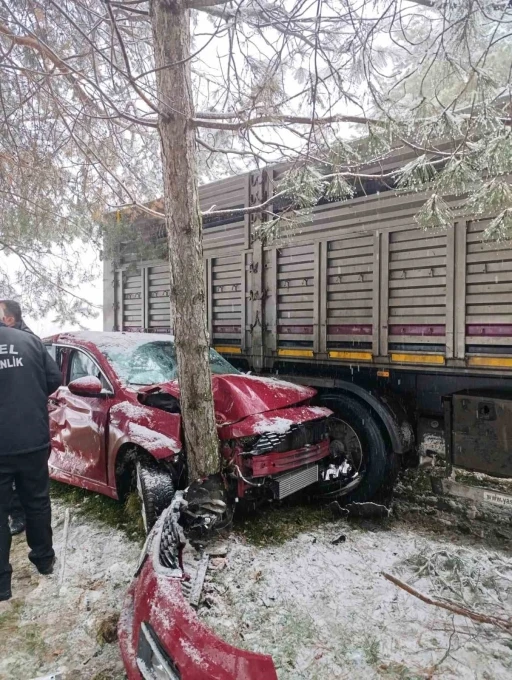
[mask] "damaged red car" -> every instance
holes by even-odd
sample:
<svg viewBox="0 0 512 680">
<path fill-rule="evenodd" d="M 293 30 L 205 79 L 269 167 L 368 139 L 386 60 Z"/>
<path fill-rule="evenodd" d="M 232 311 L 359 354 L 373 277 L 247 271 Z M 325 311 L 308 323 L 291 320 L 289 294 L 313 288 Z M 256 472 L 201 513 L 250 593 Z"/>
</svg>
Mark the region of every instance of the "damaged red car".
<svg viewBox="0 0 512 680">
<path fill-rule="evenodd" d="M 141 497 L 143 516 L 148 531 L 163 510 L 168 507 L 177 489 L 186 487 L 186 452 L 183 441 L 176 356 L 172 335 L 112 332 L 78 332 L 57 335 L 44 342 L 62 370 L 63 386 L 51 396 L 49 404 L 51 435 L 50 469 L 52 478 L 121 499 L 136 486 Z M 359 437 L 347 424 L 335 419 L 328 408 L 311 405 L 316 393 L 314 389 L 270 378 L 251 376 L 240 372 L 211 349 L 212 384 L 223 468 L 223 479 L 229 501 L 252 504 L 268 499 L 280 499 L 307 488 L 313 494 L 330 498 L 349 493 L 362 479 Z"/>
</svg>

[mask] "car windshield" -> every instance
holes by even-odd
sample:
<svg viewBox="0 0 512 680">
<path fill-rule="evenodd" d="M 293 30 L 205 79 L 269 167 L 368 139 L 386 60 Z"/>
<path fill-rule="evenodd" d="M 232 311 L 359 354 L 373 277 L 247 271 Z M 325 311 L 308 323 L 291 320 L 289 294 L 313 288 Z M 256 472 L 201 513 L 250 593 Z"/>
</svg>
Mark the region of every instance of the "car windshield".
<svg viewBox="0 0 512 680">
<path fill-rule="evenodd" d="M 177 379 L 177 362 L 174 344 L 168 341 L 155 341 L 133 346 L 99 347 L 113 366 L 118 376 L 123 383 L 133 385 L 149 385 L 171 381 Z M 214 350 L 210 348 L 210 365 L 212 374 L 238 374 L 239 372 Z"/>
</svg>

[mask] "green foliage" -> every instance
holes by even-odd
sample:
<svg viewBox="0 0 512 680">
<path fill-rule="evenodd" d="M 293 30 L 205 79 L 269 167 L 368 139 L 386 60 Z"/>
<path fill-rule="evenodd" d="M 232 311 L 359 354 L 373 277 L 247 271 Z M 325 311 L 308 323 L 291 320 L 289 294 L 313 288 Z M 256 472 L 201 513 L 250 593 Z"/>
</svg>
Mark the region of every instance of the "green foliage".
<svg viewBox="0 0 512 680">
<path fill-rule="evenodd" d="M 427 184 L 433 180 L 436 174 L 435 166 L 426 154 L 422 154 L 405 165 L 397 174 L 399 178 L 397 184 L 398 188 L 403 189 L 424 189 Z"/>
<path fill-rule="evenodd" d="M 114 528 L 123 530 L 130 539 L 143 541 L 144 532 L 139 499 L 136 492 L 131 493 L 124 504 L 101 494 L 92 492 L 73 486 L 51 481 L 51 495 L 59 498 L 74 507 L 76 511 L 100 521 Z"/>
<path fill-rule="evenodd" d="M 453 217 L 448 205 L 439 195 L 433 194 L 425 203 L 415 217 L 416 222 L 425 229 L 436 228 L 446 229 L 452 227 L 453 223 Z"/>
</svg>

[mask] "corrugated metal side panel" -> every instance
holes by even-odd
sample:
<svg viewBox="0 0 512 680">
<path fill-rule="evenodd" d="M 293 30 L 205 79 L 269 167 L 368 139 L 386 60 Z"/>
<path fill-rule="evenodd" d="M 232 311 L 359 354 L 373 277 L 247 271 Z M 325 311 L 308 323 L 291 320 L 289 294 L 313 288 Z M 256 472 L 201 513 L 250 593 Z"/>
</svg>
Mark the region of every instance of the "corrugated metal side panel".
<svg viewBox="0 0 512 680">
<path fill-rule="evenodd" d="M 447 238 L 446 231 L 437 230 L 425 231 L 413 226 L 408 230 L 390 233 L 389 256 L 389 309 L 388 318 L 389 342 L 401 344 L 428 344 L 445 345 L 446 331 L 446 292 Z"/>
<path fill-rule="evenodd" d="M 242 217 L 241 221 L 203 229 L 203 250 L 210 251 L 217 249 L 224 251 L 227 249 L 231 252 L 236 252 L 242 249 L 244 245 L 245 230 L 245 223 Z"/>
<path fill-rule="evenodd" d="M 122 326 L 121 330 L 140 330 L 144 328 L 143 309 L 142 271 L 140 269 L 136 270 L 128 269 L 123 274 L 122 309 L 122 315 L 121 322 Z"/>
<path fill-rule="evenodd" d="M 379 230 L 410 230 L 414 222 L 414 218 L 428 197 L 428 193 L 398 193 L 394 191 L 387 191 L 383 193 L 360 197 L 348 201 L 332 203 L 315 207 L 310 215 L 305 216 L 300 224 L 282 232 L 286 241 L 292 240 L 296 243 L 313 239 L 336 238 L 341 234 L 358 233 Z M 464 199 L 457 197 L 446 197 L 446 201 L 457 215 L 459 211 L 465 204 Z"/>
<path fill-rule="evenodd" d="M 242 331 L 242 303 L 245 303 L 245 296 L 242 300 L 242 267 L 241 254 L 235 251 L 235 255 L 211 258 L 211 293 L 209 297 L 212 307 L 210 320 L 213 343 L 215 345 L 240 346 Z"/>
<path fill-rule="evenodd" d="M 169 266 L 167 262 L 162 262 L 162 264 L 157 266 L 152 266 L 147 268 L 147 330 L 151 332 L 172 332 L 172 328 L 170 308 L 170 281 Z"/>
<path fill-rule="evenodd" d="M 512 245 L 510 241 L 505 242 L 487 241 L 483 238 L 484 231 L 489 226 L 490 220 L 471 221 L 467 226 L 466 259 L 466 297 L 465 301 L 466 321 L 466 343 L 474 348 L 478 346 L 491 345 L 502 347 L 504 353 L 512 352 Z M 471 349 L 471 353 L 478 352 L 478 349 Z"/>
<path fill-rule="evenodd" d="M 315 284 L 314 247 L 313 243 L 297 245 L 280 246 L 276 251 L 277 284 L 277 346 L 308 346 L 313 345 L 315 292 Z"/>
<path fill-rule="evenodd" d="M 213 208 L 218 210 L 227 209 L 239 205 L 245 205 L 246 198 L 247 178 L 247 174 L 237 176 L 214 182 L 204 185 L 199 188 L 199 195 L 201 210 L 207 211 Z"/>
<path fill-rule="evenodd" d="M 327 340 L 328 346 L 333 347 L 340 343 L 371 342 L 372 330 L 374 240 L 372 232 L 363 234 L 348 236 L 327 243 Z"/>
</svg>

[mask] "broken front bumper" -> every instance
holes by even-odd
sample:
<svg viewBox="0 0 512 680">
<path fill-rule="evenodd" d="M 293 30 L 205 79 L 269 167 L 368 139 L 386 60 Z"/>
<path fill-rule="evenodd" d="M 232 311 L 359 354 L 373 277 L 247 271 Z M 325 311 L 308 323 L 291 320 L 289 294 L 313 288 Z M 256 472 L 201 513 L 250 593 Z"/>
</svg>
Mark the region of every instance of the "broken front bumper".
<svg viewBox="0 0 512 680">
<path fill-rule="evenodd" d="M 170 507 L 157 522 L 145 547 L 135 580 L 131 584 L 125 600 L 119 626 L 119 641 L 128 680 L 277 680 L 277 674 L 271 657 L 236 648 L 221 640 L 201 622 L 185 597 L 181 586 L 186 576 L 180 568 L 172 569 L 163 566 L 160 560 L 160 547 L 165 520 L 171 511 Z M 168 552 L 170 536 L 167 532 L 164 538 Z"/>
</svg>

